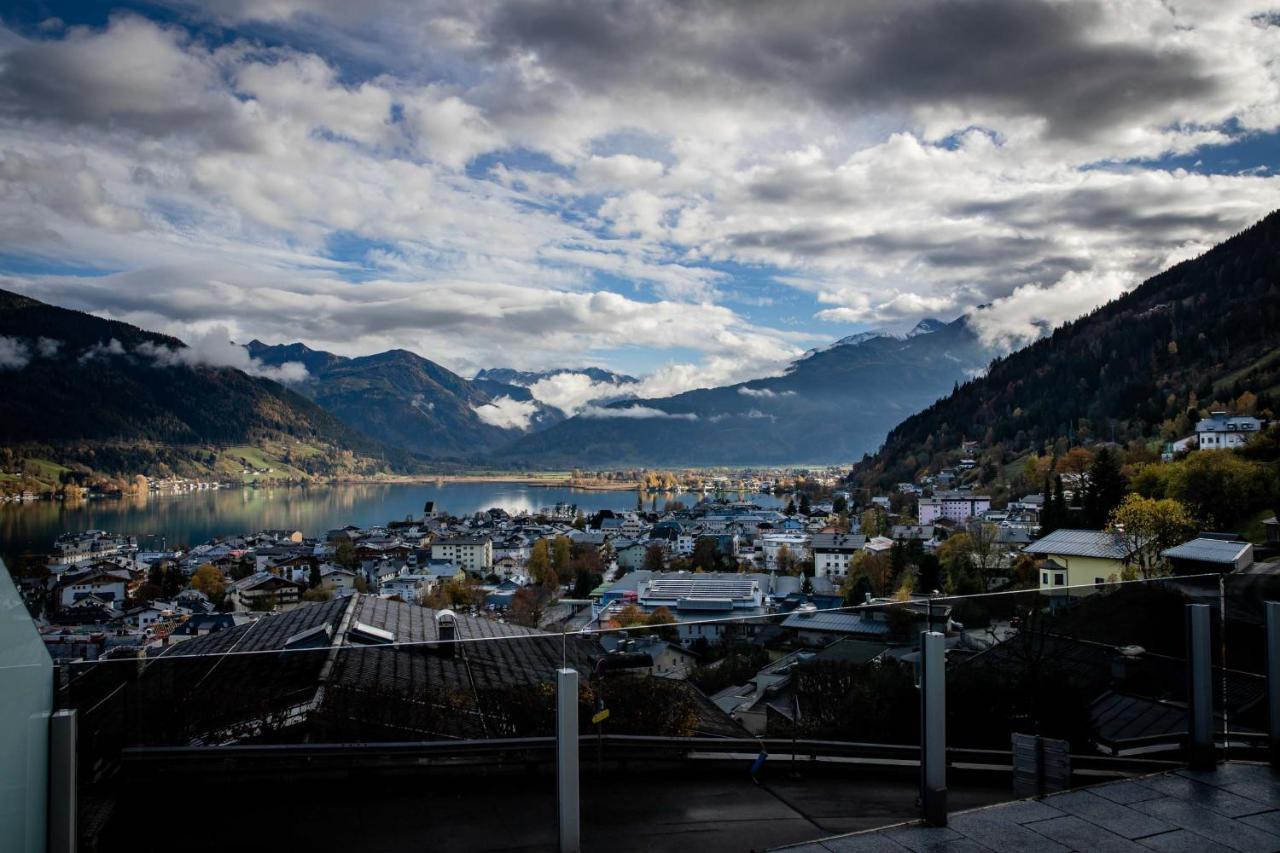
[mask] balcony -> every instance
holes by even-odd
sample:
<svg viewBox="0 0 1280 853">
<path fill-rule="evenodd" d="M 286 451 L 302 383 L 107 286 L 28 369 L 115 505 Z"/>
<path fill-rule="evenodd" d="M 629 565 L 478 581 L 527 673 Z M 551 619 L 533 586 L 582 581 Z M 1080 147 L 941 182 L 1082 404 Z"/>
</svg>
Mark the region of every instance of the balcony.
<svg viewBox="0 0 1280 853">
<path fill-rule="evenodd" d="M 7 731 L 25 720 L 22 772 L 24 809 L 5 816 L 5 850 L 136 850 L 158 842 L 202 849 L 556 850 L 759 849 L 799 844 L 872 844 L 828 839 L 918 820 L 963 839 L 965 826 L 1005 820 L 979 808 L 1030 798 L 1042 806 L 1066 791 L 1170 775 L 1214 788 L 1208 768 L 1225 764 L 1229 773 L 1269 758 L 1266 599 L 1280 599 L 1267 578 L 1215 574 L 1037 592 L 1018 590 L 975 596 L 901 596 L 854 607 L 828 601 L 769 613 L 546 634 L 476 615 L 454 614 L 364 595 L 314 604 L 187 640 L 52 667 L 9 586 L 4 625 L 25 651 L 3 670 Z M 1247 818 L 1275 809 L 1274 787 L 1233 775 L 1223 784 L 1249 787 Z"/>
</svg>

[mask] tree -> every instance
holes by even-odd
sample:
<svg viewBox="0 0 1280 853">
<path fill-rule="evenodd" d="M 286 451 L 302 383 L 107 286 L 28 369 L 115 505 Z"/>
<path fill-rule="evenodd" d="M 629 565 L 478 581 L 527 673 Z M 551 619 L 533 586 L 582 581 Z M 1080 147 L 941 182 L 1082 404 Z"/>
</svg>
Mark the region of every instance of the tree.
<svg viewBox="0 0 1280 853">
<path fill-rule="evenodd" d="M 800 496 L 800 501 L 798 510 L 801 515 L 807 516 L 811 515 L 812 510 L 811 501 L 808 492 L 802 492 Z"/>
<path fill-rule="evenodd" d="M 1116 454 L 1108 447 L 1103 446 L 1097 451 L 1089 467 L 1084 498 L 1084 525 L 1092 529 L 1100 529 L 1105 526 L 1113 510 L 1119 505 L 1125 494 L 1127 487 L 1127 482 L 1121 470 Z"/>
<path fill-rule="evenodd" d="M 314 562 L 309 565 L 308 580 L 308 588 L 314 589 L 320 586 L 322 579 L 319 564 Z"/>
<path fill-rule="evenodd" d="M 871 507 L 862 513 L 860 520 L 860 532 L 864 535 L 870 537 L 880 536 L 884 531 L 885 521 L 883 511 L 878 507 Z"/>
<path fill-rule="evenodd" d="M 794 502 L 792 498 L 788 498 L 787 504 L 784 509 L 784 514 L 789 517 L 795 515 L 797 510 Z"/>
<path fill-rule="evenodd" d="M 207 596 L 210 600 L 215 602 L 221 599 L 225 591 L 226 584 L 224 576 L 217 568 L 210 564 L 204 564 L 197 569 L 191 580 L 191 587 Z"/>
<path fill-rule="evenodd" d="M 833 499 L 833 512 L 837 515 L 843 515 L 847 514 L 849 510 L 848 500 L 842 493 Z"/>
<path fill-rule="evenodd" d="M 1043 502 L 1039 520 L 1039 535 L 1043 538 L 1061 527 L 1061 514 L 1056 500 L 1056 496 L 1050 479 L 1047 475 L 1044 479 Z"/>
<path fill-rule="evenodd" d="M 1195 530 L 1194 522 L 1185 505 L 1174 499 L 1155 499 L 1132 494 L 1126 496 L 1110 517 L 1110 529 L 1122 535 L 1133 554 L 1130 563 L 1131 571 L 1143 580 L 1168 573 L 1164 559 L 1160 556 L 1161 552 L 1186 540 Z"/>
<path fill-rule="evenodd" d="M 661 545 L 655 544 L 648 545 L 644 553 L 643 569 L 656 572 L 660 572 L 664 569 L 665 557 L 665 552 Z"/>
<path fill-rule="evenodd" d="M 513 598 L 510 610 L 510 615 L 513 622 L 526 627 L 535 628 L 539 627 L 546 610 L 549 599 L 544 588 L 537 586 L 525 586 L 516 592 Z"/>
<path fill-rule="evenodd" d="M 541 584 L 552 570 L 549 545 L 546 539 L 537 539 L 532 548 L 531 556 L 526 566 L 530 578 L 537 583 Z"/>
<path fill-rule="evenodd" d="M 785 575 L 795 575 L 799 560 L 788 545 L 784 543 L 778 547 L 775 557 L 775 567 L 778 572 Z"/>
<path fill-rule="evenodd" d="M 556 536 L 552 544 L 551 562 L 558 575 L 563 578 L 568 569 L 571 552 L 571 541 L 565 536 Z"/>
<path fill-rule="evenodd" d="M 335 548 L 334 561 L 339 565 L 350 570 L 354 570 L 359 567 L 360 561 L 353 544 L 348 538 L 344 537 L 337 542 Z"/>
</svg>

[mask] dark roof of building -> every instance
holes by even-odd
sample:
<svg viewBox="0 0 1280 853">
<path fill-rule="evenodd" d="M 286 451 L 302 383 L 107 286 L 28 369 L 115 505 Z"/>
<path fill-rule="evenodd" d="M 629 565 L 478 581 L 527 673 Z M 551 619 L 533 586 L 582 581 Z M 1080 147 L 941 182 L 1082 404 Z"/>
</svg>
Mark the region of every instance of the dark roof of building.
<svg viewBox="0 0 1280 853">
<path fill-rule="evenodd" d="M 455 642 L 441 642 L 436 610 L 373 596 L 357 595 L 305 606 L 171 646 L 150 661 L 138 685 L 164 694 L 151 703 L 157 732 L 179 724 L 183 731 L 168 734 L 182 742 L 241 740 L 267 734 L 255 728 L 267 721 L 272 727 L 305 724 L 321 739 L 483 738 L 524 735 L 542 719 L 531 707 L 546 697 L 536 687 L 550 683 L 556 670 L 566 665 L 587 677 L 604 651 L 592 638 L 545 633 L 483 617 L 454 615 Z M 688 684 L 698 704 L 698 732 L 741 735 L 728 719 Z M 173 712 L 174 696 L 181 696 L 182 713 Z"/>
<path fill-rule="evenodd" d="M 1024 549 L 1026 553 L 1043 555 L 1060 554 L 1069 556 L 1090 557 L 1119 560 L 1125 560 L 1132 552 L 1132 548 L 1123 535 L 1107 531 L 1074 529 L 1059 529 L 1032 543 Z"/>
<path fill-rule="evenodd" d="M 1210 538 L 1200 537 L 1163 551 L 1162 557 L 1212 563 L 1233 564 L 1252 546 L 1249 542 L 1233 541 L 1226 541 Z"/>
</svg>

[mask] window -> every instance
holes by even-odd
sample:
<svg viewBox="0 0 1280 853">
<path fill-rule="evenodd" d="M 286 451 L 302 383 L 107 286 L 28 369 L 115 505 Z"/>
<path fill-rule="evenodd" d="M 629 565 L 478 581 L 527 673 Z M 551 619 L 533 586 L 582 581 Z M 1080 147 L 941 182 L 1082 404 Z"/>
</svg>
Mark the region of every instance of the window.
<svg viewBox="0 0 1280 853">
<path fill-rule="evenodd" d="M 1095 584 L 1100 586 L 1105 584 L 1105 579 L 1100 577 L 1095 577 Z"/>
<path fill-rule="evenodd" d="M 1046 572 L 1042 572 L 1042 578 L 1041 583 L 1046 586 L 1050 584 L 1049 574 L 1046 570 Z"/>
<path fill-rule="evenodd" d="M 1065 585 L 1065 573 L 1061 572 L 1054 572 L 1054 585 L 1057 586 Z"/>
</svg>

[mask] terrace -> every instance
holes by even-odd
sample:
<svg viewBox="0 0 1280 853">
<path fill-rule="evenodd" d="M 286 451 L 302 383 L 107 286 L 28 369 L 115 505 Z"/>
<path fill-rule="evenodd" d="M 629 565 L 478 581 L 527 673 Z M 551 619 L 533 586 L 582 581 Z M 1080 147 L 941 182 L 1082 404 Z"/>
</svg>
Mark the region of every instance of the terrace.
<svg viewBox="0 0 1280 853">
<path fill-rule="evenodd" d="M 310 605 L 127 658 L 79 662 L 54 670 L 12 590 L 3 593 L 3 718 L 37 721 L 21 729 L 24 761 L 3 767 L 22 808 L 0 813 L 0 849 L 134 851 L 161 837 L 195 850 L 294 848 L 480 850 L 750 850 L 809 844 L 809 849 L 919 849 L 937 839 L 1011 850 L 997 839 L 1047 839 L 1042 849 L 1069 849 L 1088 836 L 1102 849 L 1172 848 L 1193 843 L 1280 850 L 1277 787 L 1266 768 L 1272 729 L 1268 644 L 1280 643 L 1279 591 L 1252 577 L 1246 585 L 1215 575 L 1068 589 L 1066 606 L 1032 591 L 844 607 L 799 618 L 785 612 L 708 619 L 740 643 L 727 658 L 711 653 L 690 680 L 649 676 L 640 655 L 604 652 L 598 631 L 546 634 L 491 620 L 363 596 Z M 757 738 L 708 698 L 749 659 L 765 668 L 806 644 L 795 623 L 880 612 L 883 655 L 797 655 L 785 679 L 767 680 L 765 733 Z M 1108 791 L 1148 791 L 1154 795 L 1113 806 L 1146 815 L 1150 833 L 1117 833 L 1105 820 L 1140 820 L 1094 802 Z M 1173 818 L 1185 800 L 1194 818 Z M 948 628 L 928 615 L 950 611 Z M 870 643 L 836 633 L 832 642 Z M 1081 814 L 1092 803 L 1103 819 Z"/>
</svg>

